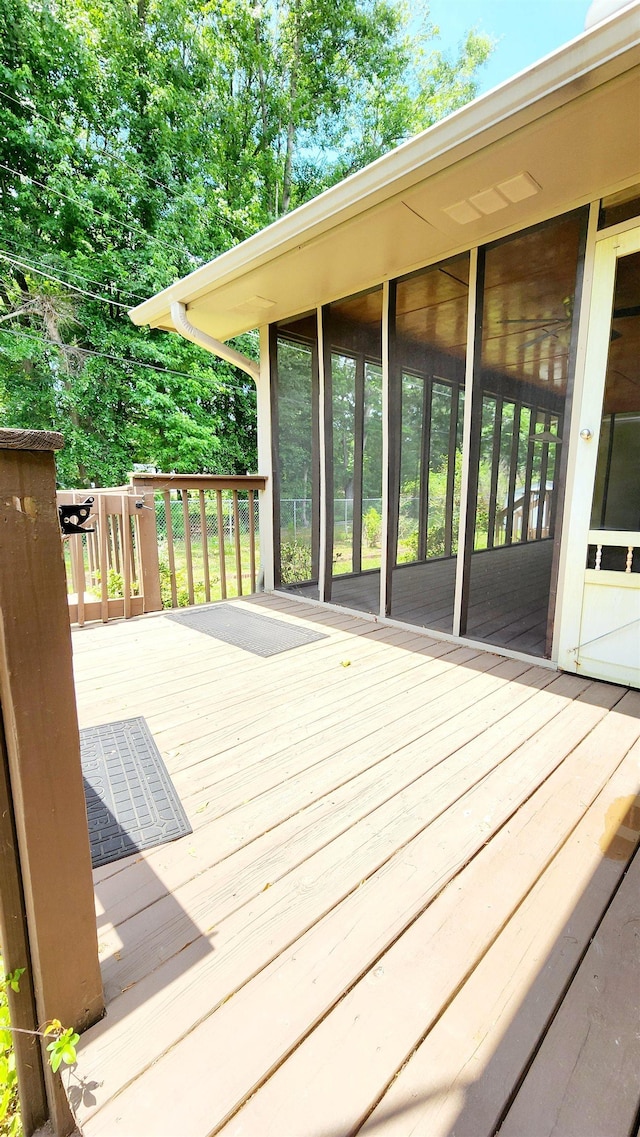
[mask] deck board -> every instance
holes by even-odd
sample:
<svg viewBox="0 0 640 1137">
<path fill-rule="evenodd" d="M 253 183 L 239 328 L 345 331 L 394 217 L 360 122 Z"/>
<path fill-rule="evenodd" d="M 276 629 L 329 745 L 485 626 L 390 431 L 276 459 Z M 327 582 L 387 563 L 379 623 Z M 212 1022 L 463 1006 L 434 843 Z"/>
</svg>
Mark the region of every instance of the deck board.
<svg viewBox="0 0 640 1137">
<path fill-rule="evenodd" d="M 490 976 L 487 998 L 467 1005 L 467 1017 L 481 1034 L 487 1069 L 499 1071 L 500 1094 L 488 1093 L 488 1116 L 501 1117 L 527 1063 L 544 1041 L 551 1012 L 532 1017 L 511 1063 L 498 1064 L 501 1028 L 490 1018 L 504 993 L 505 963 L 517 929 L 533 938 L 536 907 L 557 898 L 544 947 L 553 955 L 561 926 L 587 889 L 589 917 L 575 921 L 578 958 L 618 883 L 626 862 L 606 859 L 591 891 L 588 876 L 566 869 L 586 847 L 591 868 L 597 859 L 593 835 L 613 801 L 634 791 L 640 745 L 640 694 L 381 625 L 277 595 L 233 602 L 326 631 L 327 639 L 264 661 L 157 616 L 74 633 L 80 724 L 145 714 L 194 827 L 193 835 L 95 872 L 99 939 L 109 1014 L 80 1040 L 78 1073 L 94 1088 L 77 1110 L 84 1137 L 201 1137 L 214 1132 L 262 1137 L 334 1137 L 358 1131 L 403 1134 L 403 1115 L 417 1119 L 413 1132 L 433 1137 L 421 1083 L 428 1049 L 484 971 Z M 440 1135 L 453 1137 L 457 1102 L 464 1115 L 469 1036 L 463 1034 L 442 1070 Z M 517 964 L 501 1014 L 506 1018 L 539 980 L 529 955 Z M 556 978 L 547 999 L 561 1001 Z"/>
<path fill-rule="evenodd" d="M 470 638 L 542 657 L 544 653 L 550 588 L 553 542 L 546 540 L 480 551 L 473 554 L 468 612 L 467 633 Z M 394 619 L 405 623 L 452 633 L 456 560 L 452 556 L 421 563 L 399 565 L 393 570 L 391 614 Z M 380 581 L 378 570 L 355 576 L 337 574 L 332 581 L 332 603 L 358 611 L 373 613 L 379 612 Z M 299 585 L 291 590 L 302 596 L 311 594 L 313 586 Z"/>
<path fill-rule="evenodd" d="M 580 962 L 581 955 L 597 927 L 626 868 L 626 861 L 602 857 L 601 843 L 604 817 L 617 800 L 637 788 L 640 774 L 640 751 L 636 745 L 584 816 L 443 1015 L 425 1037 L 361 1130 L 364 1137 L 371 1137 L 382 1130 L 386 1137 L 408 1137 L 419 1134 L 430 1137 L 493 1137 L 512 1090 L 516 1086 Z M 605 1124 L 598 1137 L 610 1137 L 616 1131 Z M 534 1127 L 535 1137 L 540 1137 L 541 1129 Z"/>
<path fill-rule="evenodd" d="M 636 856 L 610 905 L 583 960 L 574 981 L 549 1031 L 499 1132 L 505 1137 L 548 1137 L 558 1133 L 566 1137 L 598 1137 L 602 1134 L 630 1134 L 637 1118 L 640 1093 L 640 916 L 638 902 L 640 891 L 640 856 Z"/>
</svg>

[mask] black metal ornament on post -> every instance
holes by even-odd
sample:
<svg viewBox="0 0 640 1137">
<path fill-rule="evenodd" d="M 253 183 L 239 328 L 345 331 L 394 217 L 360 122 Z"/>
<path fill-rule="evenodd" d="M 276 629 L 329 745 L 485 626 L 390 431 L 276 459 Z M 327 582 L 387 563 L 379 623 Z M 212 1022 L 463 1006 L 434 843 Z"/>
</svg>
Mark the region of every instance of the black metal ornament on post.
<svg viewBox="0 0 640 1137">
<path fill-rule="evenodd" d="M 95 528 L 86 528 L 84 523 L 90 518 L 91 510 L 95 499 L 89 496 L 84 503 L 80 504 L 63 505 L 58 507 L 60 525 L 63 537 L 69 536 L 75 534 L 86 534 L 95 532 Z"/>
</svg>

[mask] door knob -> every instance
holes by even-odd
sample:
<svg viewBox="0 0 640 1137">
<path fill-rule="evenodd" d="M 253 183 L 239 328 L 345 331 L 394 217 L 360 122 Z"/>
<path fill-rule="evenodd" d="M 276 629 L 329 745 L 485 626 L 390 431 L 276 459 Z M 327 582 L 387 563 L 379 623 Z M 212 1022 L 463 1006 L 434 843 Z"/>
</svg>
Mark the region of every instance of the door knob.
<svg viewBox="0 0 640 1137">
<path fill-rule="evenodd" d="M 580 433 L 580 437 L 585 441 L 590 441 L 593 436 L 591 429 L 584 427 L 586 428 L 581 429 Z"/>
</svg>

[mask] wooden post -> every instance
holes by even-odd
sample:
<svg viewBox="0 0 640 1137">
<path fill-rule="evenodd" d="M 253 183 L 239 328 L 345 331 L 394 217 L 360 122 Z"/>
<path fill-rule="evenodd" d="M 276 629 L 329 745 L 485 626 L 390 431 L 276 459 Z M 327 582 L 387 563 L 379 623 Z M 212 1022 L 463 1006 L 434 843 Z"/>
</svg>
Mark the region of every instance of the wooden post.
<svg viewBox="0 0 640 1137">
<path fill-rule="evenodd" d="M 97 1021 L 105 1011 L 99 965 L 90 853 L 80 755 L 63 555 L 56 505 L 54 451 L 63 445 L 61 436 L 44 432 L 0 430 L 0 515 L 2 519 L 0 546 L 0 699 L 7 759 L 10 803 L 13 814 L 24 904 L 23 912 L 13 913 L 8 906 L 17 903 L 15 890 L 0 897 L 4 926 L 25 918 L 29 957 L 24 962 L 32 978 L 38 1024 L 54 1018 L 81 1031 Z M 73 1125 L 60 1079 L 45 1065 L 47 1105 L 57 1137 L 71 1133 Z"/>
<path fill-rule="evenodd" d="M 146 491 L 142 489 L 138 480 L 132 477 L 132 491 L 142 503 L 142 508 L 136 509 L 137 525 L 137 532 L 139 540 L 139 560 L 144 607 L 144 612 L 161 611 L 163 607 L 160 582 L 157 524 L 154 487 Z M 168 516 L 167 523 L 168 532 L 171 522 Z"/>
<path fill-rule="evenodd" d="M 47 1121 L 49 1114 L 45 1089 L 43 1057 L 39 1041 L 35 1035 L 21 1032 L 35 1031 L 38 1025 L 31 971 L 27 965 L 29 958 L 28 936 L 18 848 L 13 815 L 3 723 L 0 715 L 0 934 L 4 972 L 8 973 L 27 967 L 20 980 L 20 992 L 7 991 L 12 1026 L 18 1030 L 13 1036 L 23 1132 L 28 1137 Z"/>
</svg>

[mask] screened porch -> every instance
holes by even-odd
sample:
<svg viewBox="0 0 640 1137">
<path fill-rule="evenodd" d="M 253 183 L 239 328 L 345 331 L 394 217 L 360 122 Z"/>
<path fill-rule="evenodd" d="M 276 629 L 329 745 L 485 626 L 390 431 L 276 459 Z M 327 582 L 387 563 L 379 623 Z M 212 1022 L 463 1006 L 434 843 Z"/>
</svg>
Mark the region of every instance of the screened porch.
<svg viewBox="0 0 640 1137">
<path fill-rule="evenodd" d="M 271 361 L 274 463 L 276 585 L 319 600 L 539 656 L 550 655 L 563 488 L 562 436 L 567 416 L 587 217 L 582 209 L 471 253 L 467 252 L 360 295 L 327 305 L 321 312 L 278 324 L 271 329 Z M 382 377 L 388 365 L 388 392 Z"/>
</svg>

